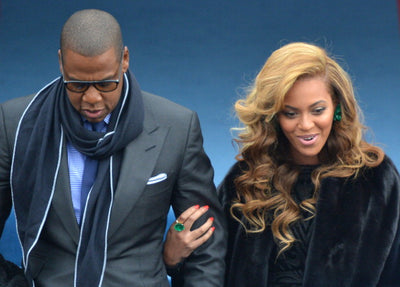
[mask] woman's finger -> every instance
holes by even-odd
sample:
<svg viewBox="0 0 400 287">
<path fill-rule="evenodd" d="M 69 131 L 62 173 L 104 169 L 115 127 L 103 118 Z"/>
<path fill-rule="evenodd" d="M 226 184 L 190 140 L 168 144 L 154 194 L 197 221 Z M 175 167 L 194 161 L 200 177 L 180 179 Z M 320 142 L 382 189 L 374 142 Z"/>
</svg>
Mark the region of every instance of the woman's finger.
<svg viewBox="0 0 400 287">
<path fill-rule="evenodd" d="M 184 225 L 185 226 L 185 230 L 191 230 L 193 223 L 197 220 L 204 214 L 208 211 L 209 208 L 208 205 L 200 207 L 199 205 L 196 205 L 189 208 L 185 211 L 178 217 L 176 222 L 178 222 Z"/>
<path fill-rule="evenodd" d="M 180 223 L 184 225 L 187 219 L 188 218 L 200 208 L 200 206 L 199 205 L 195 205 L 185 210 L 176 220 L 170 227 L 170 230 L 172 230 L 175 228 L 175 224 L 178 223 Z M 190 227 L 186 226 L 185 227 L 185 229 L 189 229 L 190 231 L 191 225 Z"/>
<path fill-rule="evenodd" d="M 197 239 L 207 232 L 212 226 L 214 219 L 213 217 L 210 217 L 204 224 L 197 228 L 193 230 L 192 230 L 190 235 L 193 240 L 195 240 Z"/>
<path fill-rule="evenodd" d="M 215 227 L 210 227 L 208 230 L 190 244 L 190 248 L 193 250 L 194 250 L 203 244 L 208 240 L 209 240 L 213 233 L 214 233 L 215 229 Z"/>
</svg>

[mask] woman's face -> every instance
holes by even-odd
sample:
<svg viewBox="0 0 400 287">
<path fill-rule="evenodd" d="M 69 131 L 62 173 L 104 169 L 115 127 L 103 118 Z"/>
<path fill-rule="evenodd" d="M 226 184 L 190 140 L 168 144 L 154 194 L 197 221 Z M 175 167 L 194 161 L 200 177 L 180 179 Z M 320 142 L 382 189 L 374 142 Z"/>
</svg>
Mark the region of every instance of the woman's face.
<svg viewBox="0 0 400 287">
<path fill-rule="evenodd" d="M 284 108 L 279 114 L 278 118 L 281 129 L 288 140 L 290 144 L 290 152 L 296 164 L 307 165 L 319 164 L 318 156 L 325 144 L 332 128 L 334 111 L 335 107 L 330 94 L 324 81 L 320 76 L 297 80 L 284 99 Z"/>
</svg>

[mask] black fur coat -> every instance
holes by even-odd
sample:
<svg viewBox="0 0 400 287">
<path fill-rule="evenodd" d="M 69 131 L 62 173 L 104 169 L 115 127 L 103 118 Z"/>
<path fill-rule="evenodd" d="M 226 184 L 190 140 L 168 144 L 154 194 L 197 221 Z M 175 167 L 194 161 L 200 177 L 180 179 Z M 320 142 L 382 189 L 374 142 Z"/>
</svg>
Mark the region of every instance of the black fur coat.
<svg viewBox="0 0 400 287">
<path fill-rule="evenodd" d="M 317 206 L 314 234 L 312 234 L 305 266 L 303 287 L 345 287 L 400 286 L 400 177 L 390 158 L 385 158 L 382 164 L 375 168 L 365 169 L 357 179 L 328 178 L 322 181 Z M 233 181 L 241 172 L 239 164 L 235 164 L 231 169 L 219 187 L 219 194 L 229 221 L 229 238 L 227 260 L 226 280 L 225 287 L 268 287 L 269 257 L 274 244 L 270 230 L 255 234 L 246 234 L 241 226 L 229 214 L 230 203 L 235 194 Z"/>
</svg>

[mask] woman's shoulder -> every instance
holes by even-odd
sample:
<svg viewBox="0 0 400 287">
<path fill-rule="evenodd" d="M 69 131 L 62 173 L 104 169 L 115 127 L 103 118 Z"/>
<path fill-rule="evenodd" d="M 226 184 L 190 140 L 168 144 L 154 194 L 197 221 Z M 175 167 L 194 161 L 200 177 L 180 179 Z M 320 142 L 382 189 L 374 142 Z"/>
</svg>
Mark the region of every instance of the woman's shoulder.
<svg viewBox="0 0 400 287">
<path fill-rule="evenodd" d="M 384 169 L 385 170 L 399 174 L 397 169 L 394 163 L 391 158 L 387 155 L 385 155 L 383 160 L 382 163 L 377 167 L 380 167 Z"/>
<path fill-rule="evenodd" d="M 382 161 L 379 165 L 370 168 L 366 168 L 363 174 L 366 175 L 365 177 L 371 180 L 372 180 L 385 183 L 385 184 L 394 183 L 400 184 L 400 176 L 398 171 L 394 163 L 390 157 L 386 155 L 385 155 Z"/>
<path fill-rule="evenodd" d="M 366 188 L 371 189 L 381 190 L 382 192 L 393 191 L 400 193 L 400 176 L 398 171 L 395 165 L 389 156 L 385 155 L 382 161 L 378 165 L 374 166 L 365 166 L 359 170 L 356 176 L 352 177 L 329 177 L 324 179 L 322 183 L 325 187 L 330 186 L 334 186 L 338 187 L 342 185 L 346 186 L 346 188 L 352 187 L 355 188 L 359 187 L 360 191 Z"/>
<path fill-rule="evenodd" d="M 230 168 L 222 181 L 218 186 L 218 192 L 220 200 L 223 204 L 223 205 L 226 203 L 230 203 L 232 200 L 236 195 L 235 179 L 242 174 L 245 169 L 246 171 L 247 165 L 242 161 L 236 161 Z"/>
<path fill-rule="evenodd" d="M 385 155 L 381 163 L 373 167 L 365 167 L 360 170 L 356 177 L 350 178 L 328 178 L 324 185 L 328 190 L 332 190 L 332 186 L 348 191 L 346 192 L 353 191 L 354 196 L 369 197 L 368 201 L 374 198 L 380 202 L 396 201 L 396 202 L 400 203 L 400 176 L 396 167 L 392 160 L 387 156 Z"/>
<path fill-rule="evenodd" d="M 227 173 L 225 177 L 226 178 L 234 178 L 241 175 L 244 171 L 248 169 L 248 166 L 245 161 L 236 161 L 230 168 Z"/>
<path fill-rule="evenodd" d="M 233 184 L 234 180 L 239 176 L 243 174 L 244 170 L 248 169 L 247 168 L 247 166 L 245 162 L 243 161 L 238 161 L 234 163 L 229 169 L 221 183 L 220 182 L 219 187 L 228 186 L 234 185 Z"/>
</svg>

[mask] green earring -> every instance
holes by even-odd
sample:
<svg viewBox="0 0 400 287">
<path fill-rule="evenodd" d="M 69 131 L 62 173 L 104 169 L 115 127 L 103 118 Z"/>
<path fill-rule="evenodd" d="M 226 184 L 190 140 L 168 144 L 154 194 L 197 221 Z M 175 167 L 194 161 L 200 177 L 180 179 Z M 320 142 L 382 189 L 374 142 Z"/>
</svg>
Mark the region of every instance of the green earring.
<svg viewBox="0 0 400 287">
<path fill-rule="evenodd" d="M 341 121 L 342 117 L 341 105 L 339 103 L 336 107 L 333 118 L 334 121 Z"/>
</svg>

